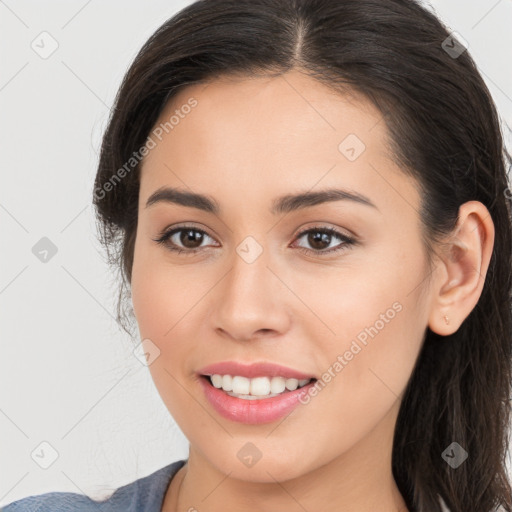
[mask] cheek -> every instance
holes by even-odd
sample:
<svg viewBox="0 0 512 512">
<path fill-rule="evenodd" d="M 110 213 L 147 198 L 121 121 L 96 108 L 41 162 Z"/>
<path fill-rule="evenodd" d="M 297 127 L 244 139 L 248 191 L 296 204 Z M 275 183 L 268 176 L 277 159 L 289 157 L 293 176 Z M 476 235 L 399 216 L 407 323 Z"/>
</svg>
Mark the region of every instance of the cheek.
<svg viewBox="0 0 512 512">
<path fill-rule="evenodd" d="M 218 280 L 217 269 L 212 268 L 206 272 L 186 270 L 160 262 L 149 266 L 132 278 L 132 298 L 134 310 L 141 336 L 152 339 L 159 344 L 162 351 L 175 350 L 181 350 L 184 346 L 183 340 L 187 340 L 186 346 L 190 346 L 199 339 L 198 334 L 204 328 L 204 324 L 197 320 L 198 315 L 202 314 L 201 303 Z"/>
<path fill-rule="evenodd" d="M 191 295 L 186 287 L 184 294 L 178 291 L 187 284 L 183 282 L 183 274 L 175 267 L 170 267 L 163 263 L 161 258 L 155 258 L 154 253 L 159 251 L 136 247 L 132 275 L 132 300 L 141 340 L 148 340 L 155 345 L 158 355 L 148 366 L 154 384 L 163 402 L 175 421 L 186 431 L 190 431 L 189 421 L 193 418 L 195 423 L 201 424 L 205 422 L 201 409 L 194 409 L 196 405 L 184 388 L 184 367 L 194 349 L 193 344 L 184 342 L 191 338 L 181 331 L 187 322 L 186 314 L 192 307 L 185 303 Z"/>
<path fill-rule="evenodd" d="M 139 328 L 141 337 L 158 340 L 163 340 L 176 321 L 175 316 L 182 310 L 183 293 L 179 293 L 185 283 L 180 283 L 180 275 L 179 268 L 167 264 L 162 256 L 163 249 L 159 247 L 152 247 L 142 241 L 136 240 L 132 273 L 131 290 L 133 307 Z M 185 296 L 188 291 L 185 287 Z"/>
<path fill-rule="evenodd" d="M 422 246 L 419 242 L 402 249 L 391 246 L 383 248 L 378 254 L 357 262 L 354 257 L 351 264 L 327 273 L 311 272 L 297 281 L 298 286 L 294 290 L 300 297 L 307 297 L 307 305 L 317 315 L 305 314 L 310 320 L 302 324 L 308 331 L 306 338 L 314 341 L 321 354 L 318 367 L 325 372 L 322 379 L 330 381 L 319 393 L 327 400 L 345 405 L 340 416 L 349 415 L 354 418 L 367 417 L 369 408 L 379 415 L 397 399 L 406 386 L 418 356 L 427 322 L 427 302 L 422 294 L 425 284 L 424 277 L 428 274 Z"/>
<path fill-rule="evenodd" d="M 141 339 L 148 339 L 155 344 L 159 352 L 159 356 L 149 367 L 156 385 L 167 394 L 166 403 L 174 402 L 173 395 L 180 396 L 180 383 L 189 378 L 198 366 L 197 360 L 198 354 L 204 352 L 197 350 L 202 340 L 207 339 L 205 329 L 206 325 L 198 316 L 201 312 L 201 301 L 219 278 L 211 269 L 207 272 L 194 267 L 193 263 L 182 266 L 170 262 L 161 248 L 148 247 L 142 245 L 135 248 L 132 276 L 132 301 Z"/>
</svg>

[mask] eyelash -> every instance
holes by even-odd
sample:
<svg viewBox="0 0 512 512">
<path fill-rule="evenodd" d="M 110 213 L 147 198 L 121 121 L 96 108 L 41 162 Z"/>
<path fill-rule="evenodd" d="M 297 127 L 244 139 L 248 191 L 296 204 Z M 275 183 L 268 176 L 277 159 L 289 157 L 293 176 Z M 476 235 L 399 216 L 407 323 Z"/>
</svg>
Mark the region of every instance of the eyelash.
<svg viewBox="0 0 512 512">
<path fill-rule="evenodd" d="M 355 239 L 341 233 L 333 228 L 321 227 L 313 227 L 302 231 L 297 235 L 296 239 L 300 239 L 302 236 L 311 232 L 331 235 L 341 239 L 343 243 L 336 247 L 326 250 L 321 250 L 309 249 L 302 247 L 297 248 L 301 253 L 308 255 L 322 256 L 339 252 L 350 248 L 357 243 Z M 187 230 L 198 232 L 203 234 L 209 236 L 206 232 L 193 226 L 182 226 L 160 233 L 158 238 L 153 240 L 159 244 L 165 245 L 168 249 L 178 254 L 183 253 L 187 256 L 191 256 L 205 248 L 187 249 L 182 249 L 178 247 L 174 247 L 169 244 L 169 239 L 175 234 Z"/>
</svg>

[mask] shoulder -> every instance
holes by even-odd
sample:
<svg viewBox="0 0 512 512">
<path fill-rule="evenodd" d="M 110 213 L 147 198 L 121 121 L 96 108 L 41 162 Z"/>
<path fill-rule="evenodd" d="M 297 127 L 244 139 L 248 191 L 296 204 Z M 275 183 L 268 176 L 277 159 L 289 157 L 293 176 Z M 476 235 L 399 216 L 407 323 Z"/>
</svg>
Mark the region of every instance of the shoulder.
<svg viewBox="0 0 512 512">
<path fill-rule="evenodd" d="M 92 511 L 97 503 L 86 496 L 69 492 L 53 492 L 34 496 L 30 496 L 14 502 L 0 509 L 0 512 L 49 512 L 52 510 L 61 512 L 68 511 L 77 510 L 77 507 L 84 512 Z"/>
<path fill-rule="evenodd" d="M 185 464 L 186 460 L 180 460 L 162 468 L 147 476 L 130 483 L 119 488 L 107 499 L 103 501 L 96 501 L 84 495 L 70 492 L 53 492 L 27 497 L 7 505 L 0 509 L 0 512 L 74 512 L 78 511 L 85 512 L 160 512 L 167 487 L 175 474 Z"/>
</svg>

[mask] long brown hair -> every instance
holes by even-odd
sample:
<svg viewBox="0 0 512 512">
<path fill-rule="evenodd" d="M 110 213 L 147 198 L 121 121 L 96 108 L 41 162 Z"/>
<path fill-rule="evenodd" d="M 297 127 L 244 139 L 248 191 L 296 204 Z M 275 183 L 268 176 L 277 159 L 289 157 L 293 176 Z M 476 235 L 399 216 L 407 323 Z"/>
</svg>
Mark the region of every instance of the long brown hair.
<svg viewBox="0 0 512 512">
<path fill-rule="evenodd" d="M 143 146 L 166 102 L 185 86 L 232 73 L 278 75 L 296 67 L 341 93 L 350 88 L 361 92 L 381 110 L 393 142 L 394 157 L 404 173 L 414 176 L 422 188 L 421 217 L 427 254 L 431 257 L 435 243 L 454 228 L 461 204 L 474 199 L 487 206 L 495 225 L 495 244 L 480 301 L 455 333 L 444 338 L 427 329 L 425 339 L 402 401 L 394 435 L 392 467 L 395 480 L 410 510 L 440 512 L 439 495 L 452 512 L 493 512 L 500 505 L 508 512 L 512 512 L 511 488 L 506 473 L 510 408 L 512 319 L 512 281 L 511 191 L 506 178 L 511 159 L 504 146 L 498 115 L 489 92 L 467 50 L 431 12 L 412 0 L 202 0 L 192 3 L 162 25 L 144 45 L 126 74 L 116 97 L 102 145 L 93 198 L 97 215 L 100 240 L 107 250 L 108 260 L 121 274 L 117 321 L 131 334 L 127 320 L 133 320 L 128 301 L 138 210 L 140 160 L 133 155 Z M 468 459 L 455 469 L 441 455 L 456 441 L 468 454 Z"/>
</svg>

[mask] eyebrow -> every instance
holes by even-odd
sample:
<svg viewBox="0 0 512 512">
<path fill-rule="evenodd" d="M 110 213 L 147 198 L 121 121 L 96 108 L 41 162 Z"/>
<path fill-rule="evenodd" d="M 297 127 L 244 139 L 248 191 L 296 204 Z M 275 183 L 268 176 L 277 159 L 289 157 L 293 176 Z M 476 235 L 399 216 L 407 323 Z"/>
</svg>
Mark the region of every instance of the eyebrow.
<svg viewBox="0 0 512 512">
<path fill-rule="evenodd" d="M 370 199 L 363 195 L 355 192 L 341 189 L 326 189 L 321 191 L 311 192 L 309 191 L 296 194 L 288 194 L 275 199 L 272 203 L 270 212 L 275 215 L 280 214 L 287 213 L 320 204 L 335 201 L 346 200 L 372 207 L 378 210 L 378 208 Z M 218 215 L 222 212 L 219 203 L 213 198 L 209 196 L 201 194 L 177 189 L 170 187 L 163 187 L 156 190 L 148 199 L 146 203 L 146 208 L 158 203 L 170 203 L 197 209 Z"/>
</svg>

